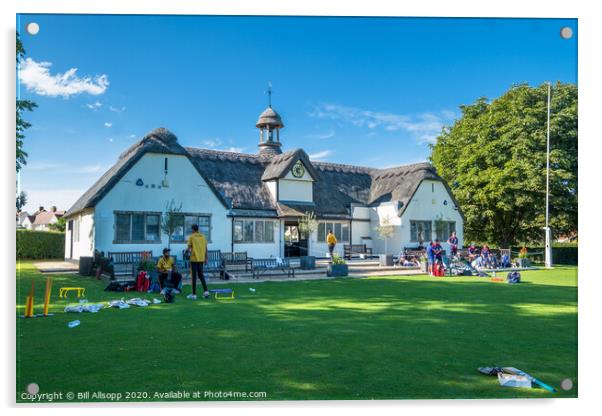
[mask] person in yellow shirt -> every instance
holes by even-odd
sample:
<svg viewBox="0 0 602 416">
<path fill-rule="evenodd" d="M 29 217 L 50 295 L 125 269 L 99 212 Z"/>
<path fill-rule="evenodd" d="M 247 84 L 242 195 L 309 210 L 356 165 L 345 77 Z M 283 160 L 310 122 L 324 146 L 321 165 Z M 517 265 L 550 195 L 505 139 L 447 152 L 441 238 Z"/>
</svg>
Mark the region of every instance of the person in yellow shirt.
<svg viewBox="0 0 602 416">
<path fill-rule="evenodd" d="M 157 263 L 158 278 L 162 291 L 160 292 L 164 295 L 167 288 L 173 288 L 176 294 L 180 293 L 179 288 L 182 277 L 180 273 L 178 273 L 173 257 L 170 256 L 170 249 L 166 247 L 163 251 L 163 256 L 160 257 Z"/>
<path fill-rule="evenodd" d="M 335 247 L 337 242 L 337 240 L 335 236 L 332 232 L 332 230 L 328 230 L 326 241 L 327 242 L 330 259 L 332 262 Z"/>
<path fill-rule="evenodd" d="M 194 224 L 192 226 L 192 233 L 189 237 L 187 242 L 188 250 L 190 254 L 190 261 L 192 280 L 192 293 L 186 297 L 193 300 L 197 299 L 196 292 L 196 281 L 198 277 L 200 279 L 204 290 L 203 296 L 208 299 L 209 295 L 209 291 L 204 276 L 203 269 L 203 265 L 207 263 L 207 242 L 205 237 L 198 229 L 198 225 Z"/>
</svg>

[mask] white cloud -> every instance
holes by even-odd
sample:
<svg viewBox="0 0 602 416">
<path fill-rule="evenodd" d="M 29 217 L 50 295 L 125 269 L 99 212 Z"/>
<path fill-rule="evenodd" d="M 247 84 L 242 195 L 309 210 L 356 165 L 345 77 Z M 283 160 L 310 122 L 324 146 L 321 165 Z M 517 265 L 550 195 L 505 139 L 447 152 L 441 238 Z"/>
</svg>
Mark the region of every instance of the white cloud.
<svg viewBox="0 0 602 416">
<path fill-rule="evenodd" d="M 101 106 L 102 108 L 102 103 L 101 103 L 98 101 L 95 102 L 91 104 L 86 104 L 86 107 L 94 111 L 97 111 Z"/>
<path fill-rule="evenodd" d="M 26 191 L 28 198 L 28 202 L 24 208 L 25 211 L 29 212 L 33 212 L 37 210 L 39 206 L 43 206 L 48 209 L 52 205 L 56 206 L 59 210 L 68 210 L 73 204 L 87 189 L 41 189 L 29 188 L 24 191 Z"/>
<path fill-rule="evenodd" d="M 315 139 L 328 139 L 334 137 L 336 134 L 336 132 L 332 129 L 328 131 L 323 133 L 312 134 L 307 136 L 308 138 Z"/>
<path fill-rule="evenodd" d="M 109 138 L 108 140 L 109 142 L 113 142 L 115 140 L 113 138 Z"/>
<path fill-rule="evenodd" d="M 333 151 L 329 150 L 324 150 L 322 151 L 321 151 L 314 153 L 308 155 L 311 160 L 321 160 L 326 158 L 332 155 L 333 153 Z"/>
<path fill-rule="evenodd" d="M 109 84 L 107 75 L 85 76 L 80 78 L 77 74 L 77 68 L 71 68 L 63 73 L 51 74 L 50 69 L 53 63 L 47 62 L 36 62 L 31 58 L 27 58 L 22 63 L 19 72 L 19 78 L 21 83 L 30 91 L 32 91 L 39 95 L 54 97 L 61 96 L 65 98 L 83 93 L 94 95 L 99 95 L 105 92 Z"/>
<path fill-rule="evenodd" d="M 129 138 L 135 138 L 138 136 L 135 134 L 131 134 L 130 133 Z"/>
<path fill-rule="evenodd" d="M 218 138 L 213 138 L 215 139 L 207 139 L 202 141 L 202 142 L 205 146 L 209 148 L 214 149 L 222 145 L 222 141 Z"/>
<path fill-rule="evenodd" d="M 44 162 L 32 162 L 34 163 L 29 163 L 25 166 L 24 170 L 35 171 L 45 171 L 59 169 L 66 167 L 64 163 Z"/>
<path fill-rule="evenodd" d="M 230 146 L 226 146 L 220 138 L 214 138 L 202 140 L 202 144 L 207 148 L 214 150 L 226 151 L 229 152 L 242 153 L 245 149 L 244 147 Z M 229 143 L 232 143 L 232 140 L 228 140 Z"/>
<path fill-rule="evenodd" d="M 25 166 L 24 171 L 40 171 L 66 173 L 72 174 L 73 173 L 85 174 L 100 173 L 106 171 L 109 167 L 99 164 L 78 165 L 74 166 L 70 164 L 51 162 L 42 162 L 31 163 Z M 109 139 L 110 142 L 113 139 Z"/>
<path fill-rule="evenodd" d="M 89 174 L 104 173 L 109 168 L 105 165 L 97 164 L 91 164 L 89 165 L 85 165 L 77 166 L 73 168 L 73 172 L 76 173 Z M 113 139 L 109 139 L 110 142 Z"/>
<path fill-rule="evenodd" d="M 109 110 L 116 113 L 121 113 L 127 109 L 125 108 L 127 107 L 123 106 L 120 108 L 115 107 L 111 106 L 109 106 Z"/>
<path fill-rule="evenodd" d="M 454 111 L 445 110 L 438 113 L 428 112 L 416 115 L 407 115 L 375 111 L 346 106 L 335 104 L 322 104 L 315 107 L 309 114 L 312 117 L 317 118 L 334 120 L 352 124 L 353 126 L 365 128 L 370 130 L 381 129 L 388 131 L 407 131 L 421 143 L 433 143 L 444 125 L 452 122 L 455 117 Z"/>
<path fill-rule="evenodd" d="M 104 126 L 108 128 L 112 127 L 113 124 L 110 122 L 106 122 L 105 121 Z"/>
<path fill-rule="evenodd" d="M 241 153 L 243 152 L 245 148 L 243 147 L 235 147 L 231 146 L 231 147 L 224 148 L 223 150 L 228 152 Z"/>
</svg>

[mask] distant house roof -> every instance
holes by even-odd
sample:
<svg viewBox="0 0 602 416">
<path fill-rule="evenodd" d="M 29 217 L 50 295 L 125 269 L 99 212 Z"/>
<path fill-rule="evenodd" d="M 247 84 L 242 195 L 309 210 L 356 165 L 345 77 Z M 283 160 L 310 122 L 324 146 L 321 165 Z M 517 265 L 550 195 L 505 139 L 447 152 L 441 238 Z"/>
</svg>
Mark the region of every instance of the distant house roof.
<svg viewBox="0 0 602 416">
<path fill-rule="evenodd" d="M 232 215 L 249 216 L 296 216 L 312 210 L 321 218 L 350 218 L 351 204 L 370 205 L 391 201 L 400 201 L 400 216 L 422 181 L 428 178 L 444 182 L 429 163 L 420 163 L 385 169 L 379 169 L 333 163 L 311 161 L 306 153 L 300 149 L 291 150 L 280 155 L 250 154 L 185 147 L 179 145 L 174 134 L 163 128 L 154 130 L 124 152 L 113 166 L 87 191 L 76 202 L 67 212 L 67 217 L 86 208 L 94 207 L 134 164 L 146 153 L 178 154 L 187 156 L 224 205 L 231 209 Z M 314 180 L 313 185 L 314 203 L 310 205 L 293 201 L 274 201 L 265 181 L 284 177 L 297 160 L 301 160 Z"/>
<path fill-rule="evenodd" d="M 52 220 L 55 218 L 57 219 L 63 216 L 64 212 L 62 211 L 43 211 L 38 213 L 33 221 L 34 226 L 35 225 L 46 225 L 51 224 Z"/>
</svg>

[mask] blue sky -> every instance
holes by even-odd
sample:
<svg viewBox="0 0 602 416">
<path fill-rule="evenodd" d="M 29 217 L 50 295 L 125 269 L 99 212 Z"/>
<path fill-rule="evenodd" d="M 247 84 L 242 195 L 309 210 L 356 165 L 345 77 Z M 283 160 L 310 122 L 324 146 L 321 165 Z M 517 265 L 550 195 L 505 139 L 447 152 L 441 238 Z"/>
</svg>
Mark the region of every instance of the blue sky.
<svg viewBox="0 0 602 416">
<path fill-rule="evenodd" d="M 303 148 L 316 160 L 384 167 L 426 160 L 429 154 L 428 146 L 442 126 L 450 124 L 459 114 L 459 107 L 481 97 L 497 98 L 514 83 L 539 84 L 547 80 L 577 83 L 577 21 L 572 19 L 479 19 L 160 16 L 19 15 L 16 21 L 29 59 L 22 68 L 18 90 L 22 98 L 33 99 L 40 107 L 24 117 L 34 125 L 26 133 L 25 149 L 29 154 L 28 164 L 21 172 L 21 188 L 30 194 L 26 210 L 33 211 L 39 204 L 67 209 L 116 159 L 121 152 L 153 128 L 165 126 L 175 133 L 183 145 L 255 153 L 259 136 L 255 126 L 256 119 L 267 105 L 267 82 L 273 85 L 273 106 L 281 115 L 286 127 L 280 132 L 284 149 Z M 31 22 L 39 23 L 40 31 L 35 37 L 26 33 L 25 26 Z M 569 25 L 576 35 L 570 40 L 561 39 L 559 31 Z"/>
</svg>

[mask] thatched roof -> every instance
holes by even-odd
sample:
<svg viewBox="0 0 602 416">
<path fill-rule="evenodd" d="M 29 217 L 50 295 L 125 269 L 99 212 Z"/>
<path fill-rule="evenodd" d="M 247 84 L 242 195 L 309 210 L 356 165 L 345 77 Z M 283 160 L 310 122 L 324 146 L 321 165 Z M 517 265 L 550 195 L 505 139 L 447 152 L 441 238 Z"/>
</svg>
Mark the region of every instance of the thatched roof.
<svg viewBox="0 0 602 416">
<path fill-rule="evenodd" d="M 274 109 L 270 106 L 263 111 L 260 115 L 256 124 L 258 128 L 268 125 L 272 128 L 274 127 L 278 127 L 282 128 L 284 125 L 280 116 Z"/>
<path fill-rule="evenodd" d="M 290 170 L 297 161 L 301 160 L 305 166 L 308 172 L 314 180 L 318 180 L 318 173 L 313 166 L 306 152 L 301 149 L 294 149 L 273 157 L 269 159 L 270 163 L 266 166 L 261 179 L 264 181 L 283 178 Z"/>
<path fill-rule="evenodd" d="M 68 217 L 87 208 L 94 207 L 118 182 L 133 165 L 146 153 L 173 154 L 189 156 L 188 152 L 178 143 L 175 135 L 165 128 L 157 128 L 149 133 L 121 154 L 116 163 L 97 180 L 74 204 L 66 213 L 64 217 Z M 214 191 L 223 204 L 227 204 L 226 200 L 216 191 L 211 182 L 208 181 L 209 185 Z M 203 172 L 199 172 L 203 177 Z"/>
<path fill-rule="evenodd" d="M 297 216 L 311 210 L 320 218 L 350 218 L 352 203 L 368 206 L 390 201 L 400 201 L 400 216 L 422 181 L 426 179 L 439 180 L 447 186 L 429 163 L 421 163 L 385 169 L 379 169 L 324 162 L 311 162 L 307 154 L 301 149 L 290 150 L 280 155 L 248 154 L 187 147 L 182 147 L 172 133 L 165 129 L 156 129 L 125 151 L 118 160 L 67 212 L 67 216 L 95 205 L 145 153 L 179 154 L 187 156 L 201 175 L 225 206 L 231 209 L 231 214 L 235 216 Z M 314 204 L 308 204 L 291 201 L 274 201 L 265 181 L 284 177 L 297 160 L 301 160 L 314 180 L 313 187 Z"/>
</svg>

